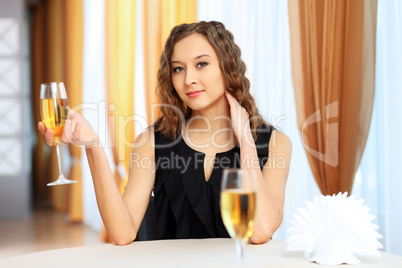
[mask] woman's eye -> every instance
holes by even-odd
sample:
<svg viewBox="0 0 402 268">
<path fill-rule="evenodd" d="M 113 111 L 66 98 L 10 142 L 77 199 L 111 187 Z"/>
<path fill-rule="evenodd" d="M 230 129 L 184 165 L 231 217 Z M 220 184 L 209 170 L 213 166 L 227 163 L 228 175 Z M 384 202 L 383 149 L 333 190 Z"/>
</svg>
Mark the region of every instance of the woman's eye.
<svg viewBox="0 0 402 268">
<path fill-rule="evenodd" d="M 207 66 L 209 64 L 206 62 L 199 62 L 197 65 L 197 67 L 201 67 L 199 68 Z"/>
<path fill-rule="evenodd" d="M 175 67 L 173 70 L 174 73 L 177 73 L 182 71 L 185 69 L 182 67 Z"/>
</svg>

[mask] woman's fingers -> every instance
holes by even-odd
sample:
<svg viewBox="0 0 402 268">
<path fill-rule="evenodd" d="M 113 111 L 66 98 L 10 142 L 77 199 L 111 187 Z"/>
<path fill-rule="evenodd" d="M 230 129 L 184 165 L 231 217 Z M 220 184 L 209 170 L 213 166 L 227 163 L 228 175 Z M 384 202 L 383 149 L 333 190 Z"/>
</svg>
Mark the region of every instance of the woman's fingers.
<svg viewBox="0 0 402 268">
<path fill-rule="evenodd" d="M 70 143 L 80 147 L 87 146 L 96 146 L 98 143 L 97 135 L 93 133 L 93 132 L 86 120 L 75 111 L 70 109 L 69 115 L 69 119 L 65 121 L 64 129 L 63 134 L 61 140 L 64 143 Z M 38 127 L 39 131 L 45 136 L 46 141 L 49 146 L 55 145 L 53 138 L 53 131 L 50 129 L 46 129 L 43 122 L 39 122 Z"/>
<path fill-rule="evenodd" d="M 225 94 L 230 106 L 234 106 L 234 105 L 238 104 L 238 102 L 236 98 L 227 90 L 226 89 Z"/>
<path fill-rule="evenodd" d="M 64 129 L 63 134 L 62 141 L 65 143 L 75 143 L 73 142 L 72 133 L 72 120 L 69 119 L 65 121 Z"/>
<path fill-rule="evenodd" d="M 69 119 L 65 121 L 64 129 L 63 134 L 61 140 L 64 143 L 70 143 L 79 146 L 83 146 L 86 142 L 81 141 L 81 135 L 82 125 L 76 111 L 70 109 L 69 114 Z M 53 132 L 51 128 L 47 129 L 43 123 L 39 121 L 38 126 L 39 131 L 45 136 L 46 143 L 50 146 L 55 145 L 53 138 Z"/>
<path fill-rule="evenodd" d="M 228 101 L 231 108 L 231 112 L 236 111 L 243 108 L 234 96 L 232 96 L 232 95 L 227 89 L 225 92 L 225 95 Z"/>
<path fill-rule="evenodd" d="M 249 115 L 247 111 L 238 101 L 232 94 L 229 90 L 225 90 L 225 95 L 227 99 L 230 106 L 230 108 L 231 122 L 234 133 L 239 142 L 240 142 L 244 135 L 247 130 L 250 126 L 249 119 Z"/>
<path fill-rule="evenodd" d="M 225 90 L 225 95 L 229 103 L 231 102 L 231 97 L 232 97 L 228 90 Z"/>
<path fill-rule="evenodd" d="M 225 95 L 230 107 L 234 106 L 233 105 L 232 98 L 233 98 L 230 93 L 226 90 L 225 93 Z"/>
<path fill-rule="evenodd" d="M 38 129 L 44 136 L 46 132 L 46 128 L 43 123 L 43 122 L 39 122 L 38 125 Z"/>
<path fill-rule="evenodd" d="M 79 139 L 80 141 L 80 137 L 81 125 L 80 123 L 77 123 L 75 129 L 74 128 L 73 138 L 78 141 Z"/>
<path fill-rule="evenodd" d="M 80 147 L 84 146 L 82 145 L 84 144 L 80 141 L 81 131 L 81 123 L 78 122 L 74 123 L 73 120 L 69 120 L 66 120 L 64 129 L 63 138 L 63 142 L 66 143 L 70 143 Z"/>
<path fill-rule="evenodd" d="M 52 129 L 47 129 L 45 134 L 45 138 L 46 142 L 49 146 L 53 146 L 54 144 L 53 136 L 53 132 Z"/>
<path fill-rule="evenodd" d="M 76 111 L 72 109 L 71 110 L 70 108 L 69 113 L 68 115 L 69 119 L 73 119 L 74 115 L 75 117 Z"/>
<path fill-rule="evenodd" d="M 66 130 L 68 135 L 67 135 L 69 142 L 76 145 L 80 145 L 79 142 L 79 133 L 77 133 L 77 127 L 79 124 L 80 123 L 75 123 L 74 125 L 72 120 L 68 120 L 66 123 Z"/>
<path fill-rule="evenodd" d="M 46 142 L 49 146 L 53 146 L 54 144 L 53 135 L 53 133 L 52 129 L 47 129 L 43 123 L 44 122 L 39 122 L 38 124 L 38 128 L 40 132 L 44 135 Z"/>
</svg>

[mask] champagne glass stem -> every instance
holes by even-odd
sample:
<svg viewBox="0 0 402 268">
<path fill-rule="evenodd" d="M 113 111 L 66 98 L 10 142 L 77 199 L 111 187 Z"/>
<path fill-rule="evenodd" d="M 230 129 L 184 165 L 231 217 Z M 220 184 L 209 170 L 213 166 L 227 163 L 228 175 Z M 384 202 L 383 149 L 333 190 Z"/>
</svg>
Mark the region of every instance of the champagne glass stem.
<svg viewBox="0 0 402 268">
<path fill-rule="evenodd" d="M 236 245 L 236 249 L 237 253 L 238 264 L 241 264 L 243 259 L 245 243 L 244 239 L 240 238 L 236 238 L 235 241 Z"/>
<path fill-rule="evenodd" d="M 64 177 L 62 173 L 62 166 L 60 154 L 60 146 L 57 142 L 56 147 L 58 161 L 59 173 L 59 175 Z"/>
</svg>

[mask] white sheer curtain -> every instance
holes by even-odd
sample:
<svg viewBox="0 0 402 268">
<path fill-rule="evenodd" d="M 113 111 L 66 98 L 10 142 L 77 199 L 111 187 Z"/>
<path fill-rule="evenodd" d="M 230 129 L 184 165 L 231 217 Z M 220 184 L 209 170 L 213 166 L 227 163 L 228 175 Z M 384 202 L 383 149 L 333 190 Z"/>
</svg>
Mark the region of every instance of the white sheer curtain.
<svg viewBox="0 0 402 268">
<path fill-rule="evenodd" d="M 375 223 L 380 226 L 379 232 L 384 236 L 383 243 L 387 252 L 402 255 L 402 215 L 402 197 L 401 193 L 402 187 L 401 155 L 402 147 L 402 140 L 400 136 L 402 132 L 402 107 L 400 103 L 402 99 L 402 69 L 401 65 L 402 59 L 402 0 L 378 0 L 376 63 L 376 91 L 372 123 L 367 143 L 360 167 L 354 183 L 353 193 L 365 199 L 365 204 L 371 208 L 371 213 L 376 215 Z"/>
<path fill-rule="evenodd" d="M 104 0 L 84 0 L 84 63 L 83 86 L 83 104 L 80 108 L 83 110 L 83 114 L 91 124 L 93 128 L 98 134 L 105 149 L 110 165 L 114 167 L 110 148 L 109 131 L 107 124 L 107 109 L 105 93 L 105 68 L 104 63 L 105 49 L 104 4 Z M 136 24 L 137 38 L 135 62 L 135 86 L 135 91 L 133 103 L 135 107 L 136 120 L 135 131 L 137 135 L 143 131 L 147 126 L 146 109 L 145 104 L 143 58 L 143 46 L 142 1 L 137 1 L 136 15 Z M 102 223 L 96 201 L 92 179 L 86 156 L 82 157 L 83 182 L 84 192 L 84 222 L 96 230 L 101 230 Z"/>
<path fill-rule="evenodd" d="M 99 135 L 104 146 L 108 144 L 109 135 L 108 134 L 108 128 L 106 124 L 106 113 L 104 71 L 104 35 L 105 31 L 104 22 L 104 1 L 94 0 L 84 0 L 84 52 L 83 85 L 83 102 L 82 109 L 84 117 L 90 122 L 93 128 Z M 82 158 L 83 185 L 84 203 L 84 222 L 96 230 L 100 230 L 102 223 L 96 201 L 92 179 L 86 156 L 84 151 Z M 105 150 L 108 154 L 109 159 L 111 159 L 110 150 Z"/>
<path fill-rule="evenodd" d="M 293 147 L 292 161 L 287 185 L 283 223 L 273 237 L 277 239 L 286 239 L 286 234 L 290 219 L 299 207 L 304 206 L 305 200 L 312 200 L 313 195 L 319 195 L 320 193 L 312 175 L 301 141 L 300 135 L 297 128 L 294 96 L 291 77 L 290 58 L 290 49 L 287 1 L 271 0 L 267 1 L 219 0 L 204 0 L 198 2 L 198 20 L 214 20 L 221 21 L 235 35 L 235 41 L 240 47 L 242 51 L 242 57 L 248 68 L 247 75 L 251 83 L 251 88 L 261 114 L 268 121 L 291 138 Z"/>
</svg>

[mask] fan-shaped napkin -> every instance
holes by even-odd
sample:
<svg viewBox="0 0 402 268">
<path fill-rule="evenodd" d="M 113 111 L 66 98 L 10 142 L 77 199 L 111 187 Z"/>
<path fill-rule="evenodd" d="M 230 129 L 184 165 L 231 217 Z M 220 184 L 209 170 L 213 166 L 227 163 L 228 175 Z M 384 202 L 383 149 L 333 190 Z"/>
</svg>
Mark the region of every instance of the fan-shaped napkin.
<svg viewBox="0 0 402 268">
<path fill-rule="evenodd" d="M 364 199 L 355 200 L 355 196 L 347 197 L 347 192 L 329 196 L 317 196 L 313 198 L 313 202 L 309 201 L 306 202 L 306 208 L 301 208 L 293 216 L 291 220 L 291 227 L 288 232 L 290 237 L 287 240 L 289 251 L 305 251 L 305 255 L 308 260 L 327 265 L 336 265 L 344 263 L 351 264 L 356 264 L 361 262 L 354 254 L 380 258 L 381 254 L 377 250 L 383 248 L 382 244 L 377 240 L 383 237 L 376 231 L 379 227 L 371 222 L 376 217 L 369 213 L 369 208 L 363 205 Z"/>
</svg>

